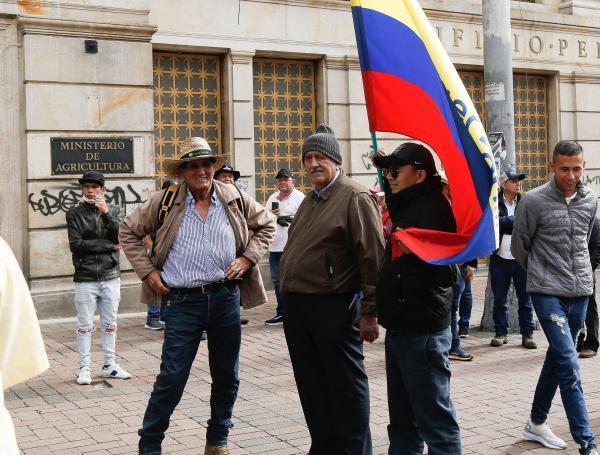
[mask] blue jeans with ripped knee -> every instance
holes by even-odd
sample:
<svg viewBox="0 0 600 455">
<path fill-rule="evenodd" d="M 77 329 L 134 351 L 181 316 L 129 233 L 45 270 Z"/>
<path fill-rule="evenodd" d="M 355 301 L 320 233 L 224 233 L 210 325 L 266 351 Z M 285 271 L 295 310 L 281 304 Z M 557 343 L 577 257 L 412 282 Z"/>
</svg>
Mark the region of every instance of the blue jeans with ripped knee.
<svg viewBox="0 0 600 455">
<path fill-rule="evenodd" d="M 539 424 L 546 421 L 556 389 L 560 388 L 561 396 L 573 439 L 584 449 L 593 445 L 595 440 L 594 434 L 590 431 L 588 415 L 586 408 L 580 375 L 580 370 L 576 348 L 576 338 L 585 320 L 588 296 L 568 298 L 535 293 L 531 295 L 536 314 L 549 343 L 549 347 L 536 389 L 531 412 L 531 418 L 534 423 Z"/>
<path fill-rule="evenodd" d="M 120 298 L 120 277 L 109 280 L 88 282 L 75 282 L 75 294 L 74 302 L 77 313 L 77 344 L 80 360 L 80 368 L 90 368 L 91 354 L 90 356 L 92 333 L 95 329 L 94 320 L 96 309 L 99 308 L 101 327 L 101 342 L 104 355 L 104 365 L 112 365 L 115 361 L 115 349 L 117 330 L 117 316 Z"/>
</svg>

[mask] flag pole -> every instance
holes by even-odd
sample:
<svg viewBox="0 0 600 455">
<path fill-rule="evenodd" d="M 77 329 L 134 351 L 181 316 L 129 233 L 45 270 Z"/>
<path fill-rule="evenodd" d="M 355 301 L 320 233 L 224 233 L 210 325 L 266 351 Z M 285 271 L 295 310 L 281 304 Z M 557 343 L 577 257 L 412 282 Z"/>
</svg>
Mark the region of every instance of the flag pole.
<svg viewBox="0 0 600 455">
<path fill-rule="evenodd" d="M 376 134 L 373 130 L 373 132 L 371 132 L 371 136 L 373 149 L 373 157 L 377 155 L 378 151 L 378 148 Z M 377 173 L 379 184 L 381 191 L 384 191 L 383 176 L 381 169 L 382 168 L 377 167 Z"/>
</svg>

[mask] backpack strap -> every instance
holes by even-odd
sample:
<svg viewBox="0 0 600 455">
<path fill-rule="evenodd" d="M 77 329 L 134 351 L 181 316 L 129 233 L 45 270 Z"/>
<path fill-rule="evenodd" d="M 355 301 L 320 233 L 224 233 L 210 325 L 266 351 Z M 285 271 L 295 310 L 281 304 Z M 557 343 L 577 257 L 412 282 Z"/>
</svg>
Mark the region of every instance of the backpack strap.
<svg viewBox="0 0 600 455">
<path fill-rule="evenodd" d="M 237 185 L 233 184 L 239 194 L 240 198 L 235 201 L 238 208 L 242 214 L 245 220 L 246 218 L 247 220 L 247 210 L 242 193 L 240 189 Z"/>
<path fill-rule="evenodd" d="M 161 200 L 160 205 L 159 211 L 157 215 L 157 220 L 158 226 L 157 230 L 162 226 L 174 203 L 176 199 L 180 186 L 177 184 L 173 184 L 168 187 L 164 192 Z"/>
</svg>

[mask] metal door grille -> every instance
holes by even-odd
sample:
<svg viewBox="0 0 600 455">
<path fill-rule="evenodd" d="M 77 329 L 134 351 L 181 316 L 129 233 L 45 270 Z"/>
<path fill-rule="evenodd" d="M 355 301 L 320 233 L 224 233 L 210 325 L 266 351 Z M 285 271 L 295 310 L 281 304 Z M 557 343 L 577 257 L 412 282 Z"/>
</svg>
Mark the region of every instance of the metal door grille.
<svg viewBox="0 0 600 455">
<path fill-rule="evenodd" d="M 547 81 L 544 76 L 515 74 L 513 80 L 516 162 L 517 170 L 526 174 L 528 178 L 522 183 L 522 188 L 526 191 L 536 187 L 546 182 L 548 178 L 548 134 L 547 130 L 548 118 L 547 103 L 548 97 L 547 90 Z M 459 73 L 485 127 L 486 127 L 483 72 L 461 71 Z"/>
<path fill-rule="evenodd" d="M 197 136 L 204 137 L 218 154 L 221 148 L 221 127 L 220 60 L 218 56 L 158 52 L 153 54 L 155 141 L 156 179 L 159 187 L 166 178 L 161 166 L 164 158 L 178 155 L 179 144 L 187 138 Z"/>
<path fill-rule="evenodd" d="M 288 60 L 254 59 L 253 66 L 254 137 L 255 143 L 255 176 L 256 200 L 264 204 L 272 192 L 276 191 L 274 178 L 279 168 L 287 168 L 293 173 L 299 190 L 304 192 L 308 183 L 302 163 L 301 156 L 302 142 L 315 131 L 315 70 L 313 62 Z"/>
</svg>

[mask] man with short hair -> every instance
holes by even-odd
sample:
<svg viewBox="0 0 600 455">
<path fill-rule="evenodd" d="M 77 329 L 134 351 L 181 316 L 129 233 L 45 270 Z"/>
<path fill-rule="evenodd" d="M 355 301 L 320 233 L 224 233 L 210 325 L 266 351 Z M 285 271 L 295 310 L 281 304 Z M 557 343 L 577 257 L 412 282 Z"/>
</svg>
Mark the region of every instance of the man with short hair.
<svg viewBox="0 0 600 455">
<path fill-rule="evenodd" d="M 515 212 L 521 199 L 520 182 L 526 178 L 525 174 L 507 171 L 500 176 L 500 188 L 498 196 L 500 243 L 498 250 L 490 255 L 489 266 L 490 280 L 494 299 L 493 312 L 493 317 L 495 328 L 495 335 L 489 344 L 494 347 L 500 347 L 508 343 L 509 326 L 507 297 L 511 282 L 513 282 L 518 302 L 519 327 L 522 337 L 522 346 L 528 349 L 536 349 L 537 345 L 533 338 L 534 324 L 532 303 L 526 288 L 527 274 L 525 270 L 515 259 L 511 253 L 511 239 L 515 217 Z"/>
<path fill-rule="evenodd" d="M 180 147 L 180 156 L 163 160 L 165 174 L 180 178 L 181 184 L 171 206 L 164 207 L 163 192 L 157 192 L 125 219 L 119 236 L 124 250 L 135 271 L 142 280 L 142 303 L 157 303 L 162 299 L 166 306 L 164 340 L 160 367 L 139 434 L 139 454 L 159 454 L 171 415 L 182 396 L 203 332 L 207 332 L 210 372 L 212 381 L 210 403 L 211 411 L 207 426 L 205 455 L 226 455 L 229 430 L 232 426 L 231 417 L 239 386 L 238 372 L 241 337 L 240 314 L 240 299 L 245 306 L 255 306 L 266 302 L 266 296 L 256 264 L 265 252 L 275 233 L 275 219 L 266 209 L 233 186 L 213 180 L 215 168 L 221 164 L 225 156 L 214 153 L 205 139 L 193 137 L 183 142 Z M 150 232 L 156 232 L 153 257 L 148 256 L 141 240 Z M 168 212 L 159 226 L 159 211 Z M 248 241 L 250 229 L 255 234 Z"/>
<path fill-rule="evenodd" d="M 77 342 L 80 369 L 76 381 L 79 385 L 87 385 L 91 383 L 91 342 L 92 334 L 95 329 L 94 322 L 95 310 L 99 308 L 102 329 L 101 340 L 104 359 L 101 377 L 113 379 L 128 379 L 132 376 L 115 362 L 115 356 L 117 325 L 117 316 L 120 298 L 119 239 L 119 224 L 125 216 L 121 207 L 107 204 L 104 195 L 106 190 L 104 175 L 97 171 L 87 171 L 78 181 L 81 186 L 82 196 L 81 202 L 66 213 L 66 219 L 69 242 L 74 268 L 75 295 L 74 300 L 77 316 Z"/>
<path fill-rule="evenodd" d="M 315 133 L 305 140 L 302 147 L 302 160 L 308 176 L 314 186 L 300 206 L 289 230 L 289 237 L 280 264 L 280 291 L 286 293 L 287 309 L 284 319 L 284 330 L 300 399 L 312 441 L 310 454 L 372 454 L 372 445 L 369 424 L 369 388 L 363 360 L 362 340 L 373 342 L 379 335 L 374 303 L 376 276 L 383 249 L 383 236 L 377 202 L 367 189 L 344 175 L 339 145 L 332 129 L 321 124 Z"/>
<path fill-rule="evenodd" d="M 387 245 L 377 284 L 377 310 L 380 324 L 386 328 L 385 353 L 390 423 L 388 429 L 390 454 L 422 454 L 426 442 L 430 455 L 461 454 L 460 432 L 450 394 L 450 372 L 448 356 L 451 345 L 451 316 L 452 288 L 457 283 L 458 266 L 432 265 L 421 259 L 394 235 L 395 231 L 410 228 L 417 228 L 456 233 L 456 224 L 449 201 L 443 194 L 441 181 L 431 152 L 420 143 L 408 142 L 399 146 L 390 156 L 376 156 L 373 163 L 384 171 L 386 200 L 393 224 L 393 231 Z"/>
<path fill-rule="evenodd" d="M 563 449 L 567 447 L 565 442 L 553 434 L 546 422 L 556 390 L 559 387 L 571 434 L 576 443 L 580 445 L 580 455 L 598 455 L 586 408 L 575 341 L 585 319 L 587 303 L 593 289 L 593 275 L 588 249 L 588 245 L 597 207 L 597 196 L 580 181 L 585 165 L 582 146 L 574 141 L 559 141 L 555 146 L 550 167 L 554 173 L 549 182 L 528 192 L 522 199 L 516 211 L 511 243 L 511 253 L 527 272 L 527 290 L 530 294 L 536 314 L 548 341 L 549 346 L 535 392 L 530 417 L 524 429 L 524 436 L 552 449 Z"/>
<path fill-rule="evenodd" d="M 271 326 L 282 324 L 286 309 L 285 294 L 279 293 L 279 265 L 288 237 L 288 229 L 300 205 L 304 199 L 304 194 L 295 188 L 295 180 L 289 170 L 285 169 L 280 169 L 275 177 L 277 187 L 278 191 L 272 194 L 267 201 L 266 206 L 277 218 L 276 234 L 274 239 L 269 248 L 269 261 L 271 278 L 275 291 L 277 303 L 276 315 L 272 318 L 266 321 L 265 324 Z"/>
</svg>

